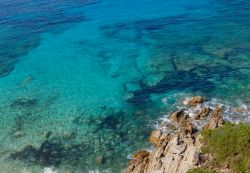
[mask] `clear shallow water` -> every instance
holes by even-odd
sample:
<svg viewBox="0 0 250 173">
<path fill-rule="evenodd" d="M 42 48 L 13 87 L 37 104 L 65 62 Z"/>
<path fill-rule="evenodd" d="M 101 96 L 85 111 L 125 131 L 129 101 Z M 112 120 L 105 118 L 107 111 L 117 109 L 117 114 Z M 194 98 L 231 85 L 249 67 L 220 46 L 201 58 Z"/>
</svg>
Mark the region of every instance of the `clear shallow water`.
<svg viewBox="0 0 250 173">
<path fill-rule="evenodd" d="M 1 172 L 21 172 L 25 169 L 40 172 L 45 167 L 55 166 L 61 171 L 73 170 L 77 172 L 85 172 L 96 169 L 111 172 L 120 172 L 126 164 L 128 155 L 141 148 L 149 146 L 147 139 L 150 132 L 159 117 L 173 109 L 180 99 L 193 94 L 202 94 L 208 98 L 213 97 L 223 100 L 233 106 L 238 107 L 244 103 L 245 107 L 249 106 L 250 75 L 250 3 L 246 0 L 235 0 L 231 2 L 220 0 L 187 1 L 159 0 L 155 1 L 147 0 L 128 1 L 124 0 L 117 1 L 109 0 L 98 1 L 80 0 L 73 2 L 65 0 L 61 1 L 2 1 L 0 7 L 0 49 L 0 111 L 1 121 L 0 132 Z M 234 118 L 245 121 L 246 116 Z M 100 164 L 101 157 L 105 164 Z"/>
</svg>

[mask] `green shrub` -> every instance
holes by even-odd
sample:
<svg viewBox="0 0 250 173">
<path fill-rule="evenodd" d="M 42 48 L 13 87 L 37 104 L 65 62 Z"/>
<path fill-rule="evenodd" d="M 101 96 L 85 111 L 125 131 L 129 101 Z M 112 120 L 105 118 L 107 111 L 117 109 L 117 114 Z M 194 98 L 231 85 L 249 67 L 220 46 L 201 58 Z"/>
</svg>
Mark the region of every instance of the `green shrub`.
<svg viewBox="0 0 250 173">
<path fill-rule="evenodd" d="M 213 153 L 215 156 L 215 161 L 219 164 L 229 164 L 232 169 L 237 172 L 242 173 L 250 173 L 250 125 L 248 124 L 240 124 L 236 125 L 227 123 L 225 126 L 218 128 L 214 130 L 203 130 L 202 135 L 204 136 L 203 143 L 204 141 L 204 146 L 201 150 L 205 153 Z"/>
<path fill-rule="evenodd" d="M 200 168 L 195 168 L 190 170 L 186 173 L 217 173 L 219 172 L 207 170 Z"/>
</svg>

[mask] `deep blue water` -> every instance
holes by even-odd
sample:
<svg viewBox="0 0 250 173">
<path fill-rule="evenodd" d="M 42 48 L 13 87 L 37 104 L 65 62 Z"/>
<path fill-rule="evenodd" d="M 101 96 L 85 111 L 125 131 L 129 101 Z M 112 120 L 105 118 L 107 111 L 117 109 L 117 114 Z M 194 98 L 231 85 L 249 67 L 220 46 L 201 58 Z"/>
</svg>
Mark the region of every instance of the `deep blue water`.
<svg viewBox="0 0 250 173">
<path fill-rule="evenodd" d="M 204 96 L 208 99 L 222 100 L 229 105 L 237 107 L 244 105 L 244 109 L 250 109 L 250 0 L 147 0 L 77 0 L 73 1 L 65 0 L 0 0 L 0 154 L 0 172 L 41 172 L 46 167 L 54 167 L 62 172 L 72 171 L 77 172 L 87 172 L 91 170 L 95 170 L 118 173 L 125 167 L 129 155 L 141 148 L 149 147 L 148 138 L 150 132 L 160 117 L 174 109 L 179 102 L 186 97 L 199 94 Z M 230 117 L 234 121 L 250 121 L 247 116 Z"/>
</svg>

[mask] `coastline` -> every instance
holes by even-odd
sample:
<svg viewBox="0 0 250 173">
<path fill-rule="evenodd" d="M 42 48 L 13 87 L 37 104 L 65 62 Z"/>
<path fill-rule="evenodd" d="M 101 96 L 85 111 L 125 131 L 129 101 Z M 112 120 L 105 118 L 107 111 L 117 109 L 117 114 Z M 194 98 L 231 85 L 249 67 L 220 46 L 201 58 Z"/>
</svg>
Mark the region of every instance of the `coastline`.
<svg viewBox="0 0 250 173">
<path fill-rule="evenodd" d="M 143 149 L 142 155 L 151 155 L 155 150 L 171 143 L 172 150 L 182 150 L 188 146 L 191 151 L 202 150 L 196 142 L 199 135 L 217 107 L 221 107 L 223 120 L 235 124 L 250 122 L 250 33 L 250 1 L 244 0 L 227 1 L 219 0 L 191 1 L 187 0 L 175 1 L 165 1 L 139 0 L 129 2 L 125 0 L 118 1 L 110 0 L 82 0 L 71 2 L 65 0 L 54 2 L 40 0 L 28 2 L 21 0 L 2 3 L 0 7 L 2 13 L 0 35 L 0 141 L 0 173 L 119 173 L 126 168 L 128 160 L 132 158 L 134 153 Z M 188 106 L 189 98 L 196 95 L 206 96 L 201 104 Z M 230 126 L 222 126 L 207 134 L 215 136 L 225 128 L 229 131 L 238 129 Z M 178 118 L 170 119 L 171 111 L 177 111 L 176 115 L 184 116 L 179 122 Z M 188 131 L 178 137 L 180 130 Z M 243 156 L 235 152 L 237 159 Z M 240 136 L 232 137 L 241 140 Z M 183 145 L 177 146 L 180 140 Z M 206 140 L 212 140 L 207 136 Z M 207 147 L 209 153 L 211 148 Z"/>
<path fill-rule="evenodd" d="M 224 124 L 228 122 L 223 119 L 223 108 L 220 104 L 214 108 L 208 107 L 202 96 L 195 96 L 185 100 L 183 104 L 187 105 L 188 109 L 180 109 L 172 113 L 167 117 L 168 121 L 162 122 L 158 129 L 153 130 L 150 136 L 149 140 L 152 144 L 154 148 L 150 151 L 143 149 L 134 154 L 127 167 L 125 173 L 185 173 L 194 168 L 202 168 L 196 172 L 202 173 L 202 170 L 215 171 L 226 173 L 231 173 L 236 172 L 227 164 L 222 165 L 215 164 L 216 157 L 211 153 L 203 153 L 202 149 L 206 145 L 204 141 L 203 131 L 210 130 L 214 130 L 220 127 L 224 127 Z M 235 108 L 234 111 L 243 113 L 243 109 Z M 196 125 L 200 123 L 200 127 Z M 166 129 L 173 129 L 166 131 Z"/>
</svg>

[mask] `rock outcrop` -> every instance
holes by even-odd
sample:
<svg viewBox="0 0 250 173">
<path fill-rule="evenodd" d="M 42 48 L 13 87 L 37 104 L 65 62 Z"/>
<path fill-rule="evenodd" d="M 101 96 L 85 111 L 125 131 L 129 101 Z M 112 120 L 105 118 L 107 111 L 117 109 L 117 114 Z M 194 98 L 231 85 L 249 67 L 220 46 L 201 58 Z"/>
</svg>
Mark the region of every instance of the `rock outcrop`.
<svg viewBox="0 0 250 173">
<path fill-rule="evenodd" d="M 128 173 L 186 173 L 190 169 L 202 165 L 203 160 L 200 149 L 201 151 L 202 144 L 200 138 L 203 138 L 193 124 L 193 121 L 199 121 L 199 119 L 208 117 L 208 123 L 202 128 L 212 129 L 222 125 L 224 122 L 222 118 L 222 109 L 219 107 L 217 107 L 213 110 L 207 107 L 202 107 L 198 115 L 191 117 L 183 110 L 176 111 L 169 116 L 169 120 L 173 123 L 178 124 L 179 130 L 174 133 L 169 133 L 161 129 L 154 130 L 151 134 L 150 138 L 150 142 L 156 147 L 150 152 L 143 150 L 136 153 L 132 159 L 128 164 L 128 166 L 125 172 Z M 191 108 L 197 104 L 202 104 L 204 98 L 200 97 L 196 97 L 188 104 Z"/>
<path fill-rule="evenodd" d="M 209 129 L 214 129 L 223 125 L 224 123 L 224 121 L 222 117 L 222 108 L 218 106 L 217 106 L 213 112 L 212 113 L 211 117 L 209 121 L 204 127 L 204 128 Z"/>
<path fill-rule="evenodd" d="M 202 104 L 204 102 L 204 98 L 200 96 L 195 96 L 193 97 L 189 99 L 188 98 L 187 105 L 192 106 L 197 106 L 198 104 Z"/>
</svg>

